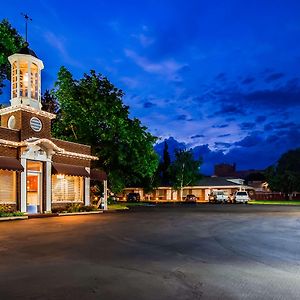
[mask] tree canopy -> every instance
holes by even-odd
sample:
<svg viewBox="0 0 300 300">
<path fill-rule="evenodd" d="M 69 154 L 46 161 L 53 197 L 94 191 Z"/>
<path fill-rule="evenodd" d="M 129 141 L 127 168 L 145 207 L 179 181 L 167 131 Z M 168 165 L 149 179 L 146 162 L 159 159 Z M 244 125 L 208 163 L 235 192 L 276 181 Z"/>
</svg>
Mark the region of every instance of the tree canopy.
<svg viewBox="0 0 300 300">
<path fill-rule="evenodd" d="M 98 165 L 108 173 L 110 185 L 113 191 L 119 191 L 127 185 L 133 185 L 139 182 L 144 178 L 151 178 L 158 165 L 158 158 L 153 148 L 156 138 L 150 134 L 137 118 L 129 119 L 129 107 L 124 105 L 122 101 L 123 92 L 115 87 L 107 78 L 93 71 L 89 74 L 85 74 L 80 80 L 75 80 L 72 75 L 66 68 L 62 67 L 59 72 L 53 95 L 58 101 L 60 108 L 59 121 L 54 123 L 53 130 L 53 134 L 58 138 L 91 145 L 93 154 L 99 157 Z"/>
<path fill-rule="evenodd" d="M 8 59 L 9 56 L 15 53 L 20 50 L 22 46 L 24 41 L 15 28 L 12 27 L 8 20 L 4 19 L 0 22 L 0 95 L 4 86 L 4 80 L 6 79 L 10 80 L 10 72 L 11 68 Z"/>
<path fill-rule="evenodd" d="M 200 175 L 199 169 L 202 163 L 202 159 L 194 159 L 192 150 L 177 150 L 175 153 L 175 160 L 171 164 L 169 168 L 169 172 L 172 184 L 175 189 L 179 189 L 185 186 L 195 185 L 197 181 L 201 178 L 201 173 Z"/>
<path fill-rule="evenodd" d="M 276 165 L 272 166 L 267 169 L 265 173 L 269 186 L 272 191 L 279 191 L 288 194 L 296 191 L 300 192 L 300 148 L 288 151 L 281 156 Z"/>
<path fill-rule="evenodd" d="M 47 112 L 55 114 L 59 114 L 59 105 L 53 94 L 48 90 L 46 90 L 42 96 L 41 99 L 42 109 Z"/>
</svg>

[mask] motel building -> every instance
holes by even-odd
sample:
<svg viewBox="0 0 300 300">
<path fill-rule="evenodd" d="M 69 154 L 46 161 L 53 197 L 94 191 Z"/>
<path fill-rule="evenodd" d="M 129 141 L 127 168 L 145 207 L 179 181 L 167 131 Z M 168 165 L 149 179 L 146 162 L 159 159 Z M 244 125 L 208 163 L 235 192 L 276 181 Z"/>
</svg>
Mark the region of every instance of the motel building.
<svg viewBox="0 0 300 300">
<path fill-rule="evenodd" d="M 90 205 L 90 184 L 91 162 L 98 159 L 90 154 L 92 149 L 88 146 L 56 139 L 51 136 L 51 120 L 55 118 L 54 114 L 43 111 L 41 103 L 41 72 L 44 67 L 43 63 L 26 43 L 22 49 L 8 58 L 11 65 L 11 93 L 10 106 L 0 110 L 1 121 L 0 134 L 0 208 L 8 207 L 12 210 L 18 210 L 25 213 L 41 213 L 50 212 L 54 208 L 60 208 L 71 203 L 80 203 L 84 205 Z"/>
</svg>

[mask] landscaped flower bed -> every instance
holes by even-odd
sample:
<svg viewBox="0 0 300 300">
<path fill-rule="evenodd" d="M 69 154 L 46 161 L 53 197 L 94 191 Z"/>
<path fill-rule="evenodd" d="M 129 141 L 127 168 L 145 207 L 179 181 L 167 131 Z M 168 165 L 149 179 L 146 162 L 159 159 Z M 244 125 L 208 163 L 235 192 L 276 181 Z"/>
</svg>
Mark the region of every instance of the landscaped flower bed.
<svg viewBox="0 0 300 300">
<path fill-rule="evenodd" d="M 14 211 L 12 207 L 8 206 L 2 207 L 0 205 L 0 217 L 13 217 L 24 216 L 24 213 L 18 211 Z"/>
<path fill-rule="evenodd" d="M 88 212 L 95 211 L 99 210 L 94 206 L 90 205 L 91 206 L 86 206 L 82 204 L 77 203 L 75 204 L 68 204 L 66 207 L 62 208 L 54 208 L 52 209 L 52 213 L 70 213 L 83 212 Z"/>
</svg>

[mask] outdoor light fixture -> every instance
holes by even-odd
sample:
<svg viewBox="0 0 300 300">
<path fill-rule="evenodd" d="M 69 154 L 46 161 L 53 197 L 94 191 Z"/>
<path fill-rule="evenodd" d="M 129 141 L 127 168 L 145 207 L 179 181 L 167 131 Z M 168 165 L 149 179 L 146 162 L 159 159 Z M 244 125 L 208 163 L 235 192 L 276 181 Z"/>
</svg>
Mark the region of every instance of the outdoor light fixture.
<svg viewBox="0 0 300 300">
<path fill-rule="evenodd" d="M 65 175 L 63 174 L 58 174 L 57 177 L 57 179 L 64 179 L 65 177 Z"/>
</svg>

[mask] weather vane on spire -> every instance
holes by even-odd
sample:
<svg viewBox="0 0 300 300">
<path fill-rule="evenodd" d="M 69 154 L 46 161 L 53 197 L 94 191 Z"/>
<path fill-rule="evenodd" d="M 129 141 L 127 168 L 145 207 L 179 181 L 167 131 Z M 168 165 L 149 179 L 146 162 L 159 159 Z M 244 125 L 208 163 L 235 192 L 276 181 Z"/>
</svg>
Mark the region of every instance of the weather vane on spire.
<svg viewBox="0 0 300 300">
<path fill-rule="evenodd" d="M 32 20 L 27 13 L 21 13 L 21 15 L 25 18 L 26 32 L 26 43 L 28 43 L 28 21 L 32 21 Z"/>
</svg>

